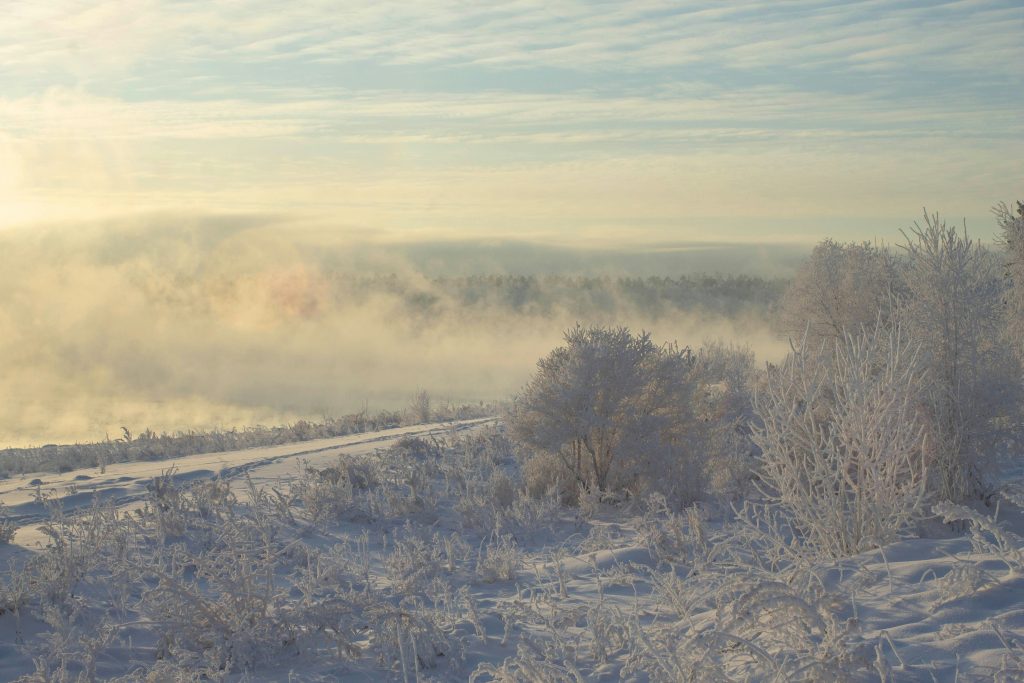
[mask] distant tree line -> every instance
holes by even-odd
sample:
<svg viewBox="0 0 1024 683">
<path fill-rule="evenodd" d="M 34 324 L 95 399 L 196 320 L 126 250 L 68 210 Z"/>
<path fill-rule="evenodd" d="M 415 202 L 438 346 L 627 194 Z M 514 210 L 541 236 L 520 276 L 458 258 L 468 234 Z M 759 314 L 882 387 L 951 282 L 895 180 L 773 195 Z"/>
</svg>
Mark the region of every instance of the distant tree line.
<svg viewBox="0 0 1024 683">
<path fill-rule="evenodd" d="M 449 278 L 416 279 L 395 275 L 365 275 L 335 274 L 332 279 L 335 299 L 363 304 L 382 294 L 398 297 L 413 315 L 432 316 L 456 310 L 543 316 L 566 312 L 582 318 L 636 314 L 652 319 L 682 311 L 712 314 L 730 317 L 746 313 L 764 314 L 773 310 L 789 283 L 785 278 L 768 279 L 743 275 L 696 275 L 633 277 L 486 275 Z"/>
</svg>

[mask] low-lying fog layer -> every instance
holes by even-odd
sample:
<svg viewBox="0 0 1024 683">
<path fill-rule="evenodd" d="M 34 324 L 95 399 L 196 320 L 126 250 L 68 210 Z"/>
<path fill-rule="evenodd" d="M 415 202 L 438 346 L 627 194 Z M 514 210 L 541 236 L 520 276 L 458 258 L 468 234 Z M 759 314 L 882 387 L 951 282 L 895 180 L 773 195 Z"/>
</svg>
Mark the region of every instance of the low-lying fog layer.
<svg viewBox="0 0 1024 683">
<path fill-rule="evenodd" d="M 539 246 L 525 243 L 423 242 L 387 243 L 256 218 L 174 219 L 163 217 L 115 225 L 59 226 L 0 232 L 0 394 L 0 447 L 98 439 L 121 428 L 167 430 L 281 422 L 303 417 L 405 406 L 416 389 L 427 389 L 436 399 L 463 402 L 506 397 L 523 385 L 539 357 L 558 344 L 565 329 L 576 322 L 622 324 L 651 331 L 655 340 L 694 345 L 713 337 L 751 345 L 764 361 L 782 356 L 787 344 L 767 327 L 767 312 L 800 250 L 781 247 L 732 247 L 725 245 L 664 245 L 620 251 Z M 730 270 L 736 275 L 703 280 L 694 273 Z"/>
</svg>

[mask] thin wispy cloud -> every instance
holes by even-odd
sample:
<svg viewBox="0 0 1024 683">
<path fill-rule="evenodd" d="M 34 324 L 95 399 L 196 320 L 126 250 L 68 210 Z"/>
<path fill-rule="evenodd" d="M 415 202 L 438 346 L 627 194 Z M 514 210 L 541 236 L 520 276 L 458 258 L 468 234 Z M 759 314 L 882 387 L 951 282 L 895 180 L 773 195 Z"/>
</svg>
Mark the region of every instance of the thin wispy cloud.
<svg viewBox="0 0 1024 683">
<path fill-rule="evenodd" d="M 1021 111 L 1024 8 L 1012 0 L 820 2 L 521 2 L 472 4 L 447 0 L 359 3 L 249 1 L 231 4 L 142 0 L 15 2 L 0 17 L 0 196 L 8 208 L 3 224 L 102 212 L 133 211 L 187 205 L 199 211 L 244 211 L 276 203 L 281 210 L 341 213 L 371 229 L 451 229 L 486 234 L 505 225 L 495 206 L 532 222 L 525 230 L 596 227 L 588 193 L 625 185 L 662 190 L 652 198 L 662 230 L 731 212 L 729 198 L 767 188 L 769 220 L 864 215 L 863 202 L 880 208 L 872 213 L 904 224 L 917 206 L 939 196 L 957 202 L 950 210 L 976 218 L 1021 184 L 1021 171 L 1012 164 L 1024 145 Z M 613 190 L 615 205 L 599 200 L 607 220 L 629 229 L 633 202 Z M 822 176 L 880 196 L 810 195 Z M 510 202 L 490 185 L 497 178 L 510 182 Z M 779 180 L 793 184 L 784 201 L 774 201 Z M 437 187 L 439 180 L 469 183 L 455 190 Z M 680 207 L 677 196 L 706 198 Z M 878 185 L 857 181 L 863 174 L 878 177 Z M 942 168 L 934 163 L 938 147 L 944 150 Z"/>
<path fill-rule="evenodd" d="M 50 3 L 14 2 L 0 29 L 19 40 L 7 42 L 0 53 L 15 64 L 73 69 L 74 57 L 85 54 L 101 68 L 144 63 L 170 51 L 178 61 L 249 59 L 352 62 L 544 65 L 562 68 L 601 66 L 617 72 L 697 62 L 746 67 L 754 58 L 761 64 L 808 68 L 821 63 L 854 65 L 903 57 L 930 69 L 995 69 L 1014 74 L 1015 58 L 1024 54 L 1017 39 L 1021 8 L 1013 0 L 968 2 L 914 2 L 881 0 L 862 2 L 700 2 L 562 3 L 524 2 L 473 4 L 452 1 L 337 3 L 304 2 L 286 5 L 262 0 L 222 5 L 194 2 L 57 1 Z"/>
</svg>

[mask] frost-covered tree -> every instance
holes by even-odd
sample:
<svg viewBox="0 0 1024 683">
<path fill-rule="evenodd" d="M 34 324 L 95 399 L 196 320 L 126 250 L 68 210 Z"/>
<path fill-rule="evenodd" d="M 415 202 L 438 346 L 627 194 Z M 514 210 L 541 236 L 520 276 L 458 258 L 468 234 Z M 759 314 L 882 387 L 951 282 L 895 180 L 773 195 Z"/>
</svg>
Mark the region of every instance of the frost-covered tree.
<svg viewBox="0 0 1024 683">
<path fill-rule="evenodd" d="M 1017 201 L 1014 211 L 1005 203 L 998 204 L 993 210 L 1000 228 L 1000 241 L 1006 253 L 1005 275 L 1008 282 L 1007 301 L 1008 329 L 1015 342 L 1014 346 L 1018 356 L 1024 356 L 1024 202 Z"/>
<path fill-rule="evenodd" d="M 565 343 L 538 362 L 538 370 L 516 400 L 510 422 L 514 434 L 526 444 L 556 456 L 577 485 L 592 492 L 603 493 L 633 485 L 656 474 L 658 466 L 669 463 L 677 467 L 689 454 L 685 441 L 687 426 L 692 423 L 689 374 L 695 361 L 690 349 L 656 345 L 647 333 L 635 335 L 625 328 L 583 327 L 579 325 L 565 333 Z"/>
<path fill-rule="evenodd" d="M 768 497 L 788 514 L 796 531 L 819 553 L 839 558 L 890 542 L 920 514 L 926 491 L 926 467 L 922 450 L 924 435 L 918 413 L 918 399 L 924 382 L 915 348 L 898 330 L 879 325 L 824 346 L 796 348 L 781 366 L 771 368 L 764 388 L 755 399 L 760 422 L 752 437 L 761 450 L 760 481 Z"/>
<path fill-rule="evenodd" d="M 898 314 L 903 328 L 920 347 L 922 359 L 930 380 L 922 395 L 927 411 L 929 442 L 928 456 L 934 489 L 941 497 L 959 501 L 984 491 L 984 465 L 993 441 L 995 420 L 1015 411 L 1021 370 L 1005 337 L 1004 298 L 1005 288 L 997 258 L 962 231 L 945 223 L 938 215 L 924 214 L 924 225 L 915 224 L 905 235 L 907 295 L 901 300 Z"/>
<path fill-rule="evenodd" d="M 887 249 L 867 242 L 843 244 L 827 239 L 817 245 L 810 256 L 800 269 L 782 298 L 779 322 L 782 331 L 792 339 L 804 339 L 815 346 L 822 341 L 831 343 L 844 338 L 847 333 L 856 334 L 863 328 L 871 328 L 881 315 L 883 322 L 889 322 L 900 288 L 901 279 L 898 259 Z"/>
</svg>

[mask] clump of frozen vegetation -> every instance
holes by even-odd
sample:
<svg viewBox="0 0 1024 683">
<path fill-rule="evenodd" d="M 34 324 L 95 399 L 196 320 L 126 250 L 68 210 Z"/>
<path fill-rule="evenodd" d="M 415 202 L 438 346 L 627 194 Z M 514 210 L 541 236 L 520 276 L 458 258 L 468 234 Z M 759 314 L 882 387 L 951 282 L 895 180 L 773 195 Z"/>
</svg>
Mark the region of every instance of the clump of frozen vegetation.
<svg viewBox="0 0 1024 683">
<path fill-rule="evenodd" d="M 648 334 L 633 335 L 627 328 L 576 327 L 565 334 L 565 343 L 538 363 L 538 371 L 516 401 L 510 421 L 515 437 L 536 451 L 527 470 L 530 490 L 538 496 L 545 481 L 556 484 L 564 501 L 578 503 L 588 496 L 604 500 L 623 500 L 659 490 L 680 504 L 691 503 L 704 495 L 709 474 L 719 462 L 736 457 L 746 446 L 744 418 L 749 417 L 749 387 L 752 375 L 752 354 L 715 343 L 697 351 L 672 345 L 657 346 Z"/>
<path fill-rule="evenodd" d="M 918 362 L 917 347 L 908 342 L 898 328 L 887 332 L 880 323 L 872 330 L 837 340 L 828 348 L 795 350 L 781 367 L 771 369 L 764 389 L 757 399 L 757 409 L 763 423 L 755 430 L 754 441 L 761 448 L 759 480 L 768 499 L 789 516 L 801 537 L 821 553 L 838 558 L 890 543 L 921 516 L 926 491 L 927 467 L 923 450 L 927 445 L 916 402 L 927 376 Z"/>
<path fill-rule="evenodd" d="M 872 245 L 841 245 L 827 241 L 818 246 L 784 298 L 781 316 L 783 330 L 795 339 L 806 339 L 806 347 L 815 348 L 824 340 L 829 344 L 877 327 L 897 329 L 916 350 L 917 359 L 926 379 L 915 392 L 929 476 L 928 491 L 938 498 L 961 501 L 985 495 L 992 486 L 986 479 L 995 445 L 1012 433 L 1019 415 L 1021 374 L 1018 345 L 1009 334 L 1020 324 L 1013 307 L 1024 281 L 1012 275 L 1019 269 L 1017 220 L 1005 205 L 996 208 L 1008 253 L 995 254 L 954 226 L 948 225 L 937 215 L 924 214 L 924 225 L 916 224 L 905 233 L 899 252 Z"/>
<path fill-rule="evenodd" d="M 10 543 L 16 531 L 17 527 L 13 521 L 9 519 L 4 506 L 2 502 L 0 502 L 0 545 Z"/>
</svg>

